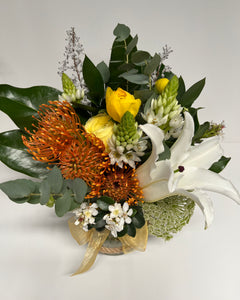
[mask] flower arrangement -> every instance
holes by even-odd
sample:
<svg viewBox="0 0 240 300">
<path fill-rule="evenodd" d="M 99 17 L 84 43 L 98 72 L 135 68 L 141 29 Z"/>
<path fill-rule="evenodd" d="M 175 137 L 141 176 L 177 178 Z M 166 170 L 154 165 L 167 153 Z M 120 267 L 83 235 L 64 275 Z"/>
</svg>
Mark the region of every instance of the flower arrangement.
<svg viewBox="0 0 240 300">
<path fill-rule="evenodd" d="M 118 239 L 121 243 L 121 248 L 124 253 L 134 250 L 145 251 L 148 233 L 168 240 L 188 223 L 193 213 L 195 204 L 199 206 L 205 216 L 205 229 L 209 226 L 213 218 L 213 207 L 210 199 L 204 191 L 211 191 L 220 193 L 240 204 L 240 195 L 230 181 L 219 175 L 231 159 L 224 156 L 220 145 L 223 123 L 217 124 L 207 122 L 200 124 L 198 118 L 198 108 L 192 107 L 206 83 L 204 78 L 186 90 L 183 78 L 174 74 L 165 62 L 172 50 L 165 45 L 162 53 L 151 54 L 137 49 L 138 36 L 132 37 L 129 29 L 126 25 L 118 24 L 114 30 L 115 39 L 113 43 L 109 65 L 103 62 L 95 66 L 85 53 L 73 27 L 67 33 L 67 46 L 59 70 L 62 80 L 63 92 L 49 86 L 36 86 L 29 88 L 18 88 L 7 85 L 0 85 L 0 109 L 12 119 L 19 129 L 0 133 L 0 160 L 12 169 L 37 179 L 19 179 L 1 183 L 0 188 L 13 202 L 45 205 L 55 209 L 56 215 L 60 217 L 69 212 L 73 214 L 69 221 L 69 227 L 72 235 L 80 245 L 88 243 L 86 254 L 80 267 L 74 274 L 85 272 L 92 266 L 98 253 L 107 239 Z"/>
</svg>

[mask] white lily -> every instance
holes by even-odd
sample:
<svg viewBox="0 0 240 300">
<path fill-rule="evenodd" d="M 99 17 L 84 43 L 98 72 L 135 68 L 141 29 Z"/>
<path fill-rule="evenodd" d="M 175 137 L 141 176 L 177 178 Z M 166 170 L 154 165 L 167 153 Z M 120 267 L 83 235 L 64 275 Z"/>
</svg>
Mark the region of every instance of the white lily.
<svg viewBox="0 0 240 300">
<path fill-rule="evenodd" d="M 155 202 L 175 194 L 183 195 L 195 201 L 202 211 L 205 217 L 205 229 L 209 226 L 213 219 L 213 209 L 211 200 L 202 190 L 217 192 L 230 198 L 240 204 L 240 194 L 229 180 L 214 172 L 208 170 L 214 161 L 218 161 L 223 154 L 223 151 L 220 145 L 220 137 L 216 136 L 212 138 L 207 139 L 200 144 L 191 147 L 192 138 L 194 134 L 194 124 L 191 116 L 188 112 L 184 112 L 185 120 L 183 129 L 178 139 L 171 148 L 171 155 L 170 159 L 157 161 L 158 155 L 164 151 L 163 142 L 164 136 L 163 132 L 157 127 L 151 124 L 142 125 L 141 128 L 150 138 L 152 143 L 152 152 L 148 160 L 137 169 L 137 175 L 144 194 L 144 198 L 146 202 Z M 178 172 L 180 166 L 185 170 L 182 172 Z"/>
</svg>

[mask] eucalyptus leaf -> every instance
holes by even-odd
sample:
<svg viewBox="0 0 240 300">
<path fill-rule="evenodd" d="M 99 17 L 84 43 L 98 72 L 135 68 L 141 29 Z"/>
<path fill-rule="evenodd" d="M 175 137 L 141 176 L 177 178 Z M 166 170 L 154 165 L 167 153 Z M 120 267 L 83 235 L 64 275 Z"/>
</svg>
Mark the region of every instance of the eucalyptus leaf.
<svg viewBox="0 0 240 300">
<path fill-rule="evenodd" d="M 77 178 L 73 180 L 72 186 L 72 190 L 75 195 L 75 198 L 76 202 L 81 203 L 82 203 L 87 192 L 88 188 L 88 187 L 84 180 L 80 179 L 81 178 Z"/>
<path fill-rule="evenodd" d="M 129 27 L 123 24 L 118 24 L 115 28 L 113 32 L 113 33 L 116 37 L 116 41 L 120 42 L 125 40 L 129 37 L 130 33 L 130 31 Z"/>
<path fill-rule="evenodd" d="M 97 69 L 98 69 L 103 79 L 104 83 L 107 83 L 110 77 L 110 72 L 108 67 L 103 60 L 102 62 L 97 65 Z"/>
<path fill-rule="evenodd" d="M 138 84 L 139 85 L 143 85 L 148 83 L 148 77 L 146 75 L 142 74 L 132 74 L 128 72 L 122 74 L 118 77 L 123 78 L 132 83 Z"/>
<path fill-rule="evenodd" d="M 39 190 L 40 194 L 40 204 L 44 205 L 49 202 L 50 196 L 50 187 L 49 183 L 46 179 L 41 182 Z"/>
<path fill-rule="evenodd" d="M 144 74 L 150 76 L 151 76 L 151 75 L 154 71 L 155 70 L 156 70 L 160 63 L 160 57 L 156 52 L 154 56 L 149 62 L 148 62 L 144 70 Z"/>
<path fill-rule="evenodd" d="M 60 193 L 62 189 L 63 185 L 63 179 L 62 174 L 60 170 L 60 169 L 55 166 L 54 166 L 52 170 L 49 173 L 47 177 L 47 180 L 49 184 L 51 193 L 56 194 Z"/>
<path fill-rule="evenodd" d="M 138 36 L 136 35 L 131 41 L 128 45 L 126 51 L 126 55 L 127 55 L 136 47 L 138 40 Z"/>
<path fill-rule="evenodd" d="M 61 197 L 56 199 L 55 204 L 55 211 L 57 216 L 60 217 L 61 217 L 70 210 L 72 203 L 71 195 L 71 191 L 70 190 L 66 190 L 66 192 Z"/>
<path fill-rule="evenodd" d="M 30 198 L 31 194 L 36 190 L 36 185 L 33 181 L 25 179 L 16 179 L 18 180 L 8 181 L 0 184 L 0 189 L 12 200 L 16 202 L 22 202 L 20 203 L 26 202 L 31 199 Z"/>
<path fill-rule="evenodd" d="M 14 170 L 32 177 L 42 178 L 46 176 L 49 171 L 47 169 L 47 164 L 33 160 L 32 156 L 28 153 L 26 148 L 22 141 L 22 137 L 25 133 L 20 130 L 12 130 L 6 132 L 0 133 L 0 160 L 10 168 Z"/>
<path fill-rule="evenodd" d="M 148 52 L 144 51 L 140 51 L 142 50 L 138 51 L 137 51 L 132 54 L 131 58 L 131 62 L 136 65 L 139 66 L 141 66 L 146 65 L 147 61 L 151 58 L 151 56 Z"/>
</svg>

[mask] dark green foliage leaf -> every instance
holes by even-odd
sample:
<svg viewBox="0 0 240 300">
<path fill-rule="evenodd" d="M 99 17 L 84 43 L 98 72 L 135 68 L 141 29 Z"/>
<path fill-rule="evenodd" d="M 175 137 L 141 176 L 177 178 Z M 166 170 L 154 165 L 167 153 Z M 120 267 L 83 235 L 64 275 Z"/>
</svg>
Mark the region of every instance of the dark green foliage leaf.
<svg viewBox="0 0 240 300">
<path fill-rule="evenodd" d="M 170 159 L 171 153 L 170 149 L 165 142 L 164 140 L 163 142 L 164 150 L 163 152 L 159 154 L 158 159 L 159 161 L 162 160 Z"/>
<path fill-rule="evenodd" d="M 55 207 L 56 216 L 61 217 L 70 210 L 72 202 L 71 196 L 71 192 L 70 190 L 66 190 L 66 191 L 63 195 L 63 196 L 57 199 L 56 198 Z"/>
<path fill-rule="evenodd" d="M 213 163 L 211 167 L 208 169 L 216 173 L 219 173 L 224 169 L 231 159 L 232 158 L 228 157 L 222 156 L 217 162 Z"/>
<path fill-rule="evenodd" d="M 136 233 L 136 229 L 133 223 L 129 223 L 131 224 L 127 224 L 127 234 L 132 237 L 135 237 Z"/>
<path fill-rule="evenodd" d="M 197 142 L 198 143 L 202 142 L 201 141 L 201 139 L 206 131 L 209 129 L 210 125 L 210 123 L 208 122 L 204 122 L 203 124 L 199 125 L 199 126 L 194 136 L 193 135 L 192 144 L 193 144 Z"/>
<path fill-rule="evenodd" d="M 126 55 L 127 55 L 136 47 L 138 40 L 138 36 L 136 35 L 131 41 L 128 45 L 126 51 Z"/>
<path fill-rule="evenodd" d="M 71 205 L 69 209 L 69 211 L 71 211 L 79 207 L 79 203 L 76 202 L 72 196 L 71 199 Z"/>
<path fill-rule="evenodd" d="M 159 65 L 160 63 L 160 56 L 156 53 L 153 58 L 149 61 L 144 70 L 144 74 L 150 76 Z"/>
<path fill-rule="evenodd" d="M 104 61 L 103 61 L 97 65 L 97 69 L 98 69 L 103 79 L 104 83 L 107 83 L 110 77 L 110 72 L 107 65 L 106 65 Z"/>
<path fill-rule="evenodd" d="M 143 216 L 143 214 L 139 213 L 137 213 L 132 219 L 132 221 L 134 225 L 136 228 L 140 228 L 144 226 L 145 222 L 145 220 Z"/>
<path fill-rule="evenodd" d="M 83 64 L 83 74 L 84 80 L 89 90 L 89 94 L 88 96 L 93 103 L 97 105 L 99 105 L 100 102 L 104 95 L 104 82 L 101 74 L 97 68 L 87 56 L 86 55 Z"/>
<path fill-rule="evenodd" d="M 188 110 L 191 115 L 192 116 L 194 121 L 195 132 L 196 134 L 196 130 L 197 131 L 199 127 L 198 112 L 199 109 L 203 109 L 201 108 L 194 108 L 190 107 Z"/>
<path fill-rule="evenodd" d="M 40 185 L 39 191 L 41 195 L 40 196 L 40 204 L 44 205 L 44 204 L 48 203 L 48 202 L 50 198 L 50 187 L 49 183 L 47 179 L 46 179 L 42 181 Z"/>
<path fill-rule="evenodd" d="M 104 196 L 101 197 L 97 200 L 97 204 L 99 208 L 105 211 L 109 211 L 108 210 L 109 205 L 113 205 L 115 202 L 112 198 Z"/>
<path fill-rule="evenodd" d="M 127 72 L 133 72 L 133 74 L 138 72 L 138 70 L 136 70 L 134 65 L 132 64 L 126 63 L 124 63 L 118 67 L 118 71 L 122 73 Z"/>
<path fill-rule="evenodd" d="M 129 37 L 130 33 L 130 31 L 129 27 L 123 24 L 118 24 L 115 28 L 113 32 L 113 33 L 116 37 L 116 41 L 120 42 L 125 40 Z"/>
<path fill-rule="evenodd" d="M 32 197 L 32 193 L 34 193 L 38 186 L 38 184 L 30 180 L 24 179 L 19 179 L 15 180 L 6 182 L 0 184 L 0 189 L 13 201 L 17 203 L 23 203 L 32 200 L 31 195 Z"/>
<path fill-rule="evenodd" d="M 37 116 L 37 112 L 41 104 L 47 104 L 49 100 L 57 100 L 58 96 L 61 92 L 53 88 L 45 86 L 36 86 L 29 88 L 18 88 L 8 85 L 0 85 L 0 110 L 7 114 L 20 129 L 24 129 L 25 127 L 31 130 L 33 125 L 31 124 L 35 122 L 31 116 Z"/>
<path fill-rule="evenodd" d="M 154 91 L 146 89 L 142 90 L 138 90 L 134 91 L 134 95 L 135 99 L 138 99 L 139 98 L 143 103 L 147 101 L 150 97 L 152 99 L 155 94 Z"/>
<path fill-rule="evenodd" d="M 56 194 L 60 193 L 61 189 L 62 191 L 63 183 L 63 179 L 62 174 L 60 170 L 60 169 L 55 166 L 54 166 L 52 170 L 49 173 L 47 177 L 47 180 L 49 184 L 51 193 Z"/>
<path fill-rule="evenodd" d="M 146 65 L 147 61 L 151 58 L 151 56 L 148 52 L 144 51 L 137 51 L 133 53 L 131 57 L 131 62 L 136 65 L 139 66 L 141 66 Z"/>
<path fill-rule="evenodd" d="M 32 156 L 28 153 L 24 144 L 23 144 L 21 136 L 25 133 L 20 130 L 12 130 L 0 134 L 0 160 L 10 168 L 14 170 L 25 174 L 32 177 L 39 177 L 37 178 L 45 177 L 48 172 L 47 168 L 47 164 L 33 160 Z"/>
<path fill-rule="evenodd" d="M 81 178 L 77 178 L 73 180 L 72 189 L 73 193 L 75 194 L 75 198 L 76 202 L 81 203 L 82 203 L 87 192 L 88 188 L 88 187 L 84 180 L 80 179 Z"/>
<path fill-rule="evenodd" d="M 183 107 L 189 108 L 198 97 L 202 91 L 205 85 L 205 78 L 196 83 L 192 86 L 184 93 L 179 102 Z"/>
<path fill-rule="evenodd" d="M 127 72 L 122 74 L 118 77 L 123 78 L 130 82 L 141 85 L 143 84 L 147 84 L 148 82 L 148 77 L 146 75 L 142 74 L 132 74 L 129 72 Z"/>
<path fill-rule="evenodd" d="M 97 221 L 96 222 L 94 226 L 95 229 L 96 227 L 96 230 L 103 230 L 106 224 L 105 220 L 101 219 Z"/>
<path fill-rule="evenodd" d="M 126 233 L 127 235 L 128 227 L 126 223 L 125 222 L 124 227 L 122 231 L 117 233 L 118 237 L 123 237 Z"/>
<path fill-rule="evenodd" d="M 126 46 L 124 42 L 125 41 L 120 42 L 116 41 L 116 38 L 114 42 L 113 42 L 111 54 L 109 66 L 110 74 L 110 79 L 108 83 L 108 86 L 115 90 L 119 87 L 120 87 L 126 90 L 127 88 L 127 83 L 125 79 L 117 77 L 124 72 L 128 71 L 133 68 L 131 63 L 128 63 L 131 59 L 132 53 L 136 51 L 136 46 L 129 55 L 130 59 L 127 64 L 126 49 L 126 48 L 132 40 L 132 36 L 129 36 L 126 41 Z M 130 93 L 131 87 L 132 89 L 131 84 L 128 84 L 128 90 Z"/>
<path fill-rule="evenodd" d="M 179 85 L 177 97 L 177 100 L 180 101 L 186 90 L 184 81 L 181 75 L 179 78 Z"/>
</svg>

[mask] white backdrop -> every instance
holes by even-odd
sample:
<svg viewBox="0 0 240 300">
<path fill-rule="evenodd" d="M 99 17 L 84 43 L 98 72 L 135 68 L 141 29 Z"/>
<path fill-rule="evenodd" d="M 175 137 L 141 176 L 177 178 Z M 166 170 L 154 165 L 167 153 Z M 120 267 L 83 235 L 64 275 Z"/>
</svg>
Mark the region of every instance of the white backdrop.
<svg viewBox="0 0 240 300">
<path fill-rule="evenodd" d="M 27 87 L 35 85 L 46 85 L 61 88 L 60 78 L 57 74 L 58 61 L 62 61 L 65 44 L 65 33 L 71 26 L 75 27 L 87 54 L 96 64 L 103 60 L 108 63 L 113 37 L 112 32 L 117 23 L 124 23 L 130 27 L 133 35 L 139 34 L 139 49 L 146 50 L 152 53 L 161 51 L 166 43 L 174 50 L 168 61 L 177 75 L 182 75 L 188 87 L 203 77 L 207 77 L 206 86 L 196 105 L 207 108 L 200 113 L 200 121 L 212 120 L 218 122 L 225 121 L 226 126 L 223 146 L 226 156 L 232 156 L 232 160 L 223 175 L 231 179 L 240 191 L 239 172 L 240 166 L 239 151 L 240 147 L 239 124 L 239 112 L 240 108 L 239 91 L 240 41 L 240 2 L 236 0 L 204 0 L 198 1 L 190 0 L 154 1 L 118 0 L 87 1 L 27 0 L 0 0 L 0 83 L 5 83 L 20 87 Z M 164 243 L 157 239 L 150 239 L 146 253 L 136 253 L 115 257 L 99 255 L 96 264 L 88 273 L 72 278 L 68 276 L 78 267 L 85 251 L 84 247 L 80 248 L 71 237 L 67 225 L 67 217 L 59 220 L 49 208 L 27 205 L 18 205 L 12 202 L 1 192 L 0 197 L 0 230 L 1 234 L 0 249 L 0 293 L 5 300 L 58 299 L 71 299 L 76 298 L 125 300 L 129 299 L 198 300 L 240 300 L 239 272 L 240 266 L 239 254 L 240 250 L 240 208 L 230 200 L 212 193 L 215 210 L 215 219 L 213 224 L 207 231 L 203 231 L 203 220 L 198 208 L 188 226 L 170 242 Z M 0 164 L 0 182 L 23 176 Z M 0 111 L 0 131 L 12 130 L 16 126 Z"/>
</svg>

